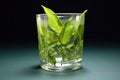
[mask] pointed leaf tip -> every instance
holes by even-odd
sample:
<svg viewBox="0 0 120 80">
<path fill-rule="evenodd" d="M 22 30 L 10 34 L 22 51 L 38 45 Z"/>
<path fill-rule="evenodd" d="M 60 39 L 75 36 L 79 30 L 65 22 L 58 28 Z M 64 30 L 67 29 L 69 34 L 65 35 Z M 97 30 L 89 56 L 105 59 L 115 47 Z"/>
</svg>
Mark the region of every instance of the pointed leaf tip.
<svg viewBox="0 0 120 80">
<path fill-rule="evenodd" d="M 87 9 L 82 13 L 85 14 L 88 10 Z"/>
</svg>

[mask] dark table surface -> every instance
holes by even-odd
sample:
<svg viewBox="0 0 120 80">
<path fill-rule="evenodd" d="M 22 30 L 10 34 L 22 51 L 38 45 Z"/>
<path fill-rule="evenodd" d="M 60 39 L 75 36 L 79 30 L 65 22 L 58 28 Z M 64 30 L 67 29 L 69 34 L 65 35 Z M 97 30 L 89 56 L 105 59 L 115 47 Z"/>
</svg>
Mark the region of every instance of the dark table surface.
<svg viewBox="0 0 120 80">
<path fill-rule="evenodd" d="M 79 70 L 70 72 L 60 72 L 62 73 L 51 72 L 45 71 L 41 69 L 40 68 L 39 64 L 40 64 L 39 60 L 38 51 L 37 47 L 33 45 L 16 45 L 0 47 L 0 80 L 120 80 L 120 45 L 110 45 L 112 44 L 106 45 L 95 45 L 89 44 L 91 45 L 84 46 L 84 51 L 82 64 L 83 66 L 83 68 Z"/>
</svg>

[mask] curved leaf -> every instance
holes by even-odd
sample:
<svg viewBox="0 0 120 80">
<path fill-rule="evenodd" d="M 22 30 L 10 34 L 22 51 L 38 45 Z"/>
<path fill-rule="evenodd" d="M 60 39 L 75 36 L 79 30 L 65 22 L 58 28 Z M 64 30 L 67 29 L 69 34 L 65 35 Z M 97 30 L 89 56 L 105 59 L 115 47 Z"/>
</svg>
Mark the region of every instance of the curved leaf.
<svg viewBox="0 0 120 80">
<path fill-rule="evenodd" d="M 62 31 L 63 25 L 61 21 L 59 19 L 55 13 L 56 12 L 54 12 L 50 9 L 42 5 L 43 8 L 48 17 L 48 21 L 50 28 L 54 30 L 55 32 L 60 33 Z"/>
<path fill-rule="evenodd" d="M 75 23 L 74 26 L 75 26 L 72 34 L 74 35 L 75 39 L 76 39 L 78 31 L 79 31 L 79 33 L 84 32 L 84 20 L 85 14 L 87 11 L 86 9 L 79 17 L 78 15 L 78 19 Z M 79 30 L 80 28 L 80 31 Z"/>
<path fill-rule="evenodd" d="M 73 26 L 71 22 L 72 18 L 73 17 L 69 18 L 67 22 L 66 22 L 62 31 L 60 35 L 60 40 L 62 44 L 67 44 L 70 40 L 72 34 Z"/>
</svg>

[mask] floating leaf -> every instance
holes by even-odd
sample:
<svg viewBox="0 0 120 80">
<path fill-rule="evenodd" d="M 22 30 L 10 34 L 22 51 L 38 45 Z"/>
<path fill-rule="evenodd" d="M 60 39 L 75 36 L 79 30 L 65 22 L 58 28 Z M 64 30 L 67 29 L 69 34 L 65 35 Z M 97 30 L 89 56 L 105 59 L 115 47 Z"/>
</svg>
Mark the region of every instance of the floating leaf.
<svg viewBox="0 0 120 80">
<path fill-rule="evenodd" d="M 56 12 L 54 12 L 50 9 L 42 5 L 43 8 L 48 17 L 48 21 L 50 28 L 54 30 L 55 32 L 60 33 L 62 31 L 63 25 L 61 21 L 59 19 L 55 13 Z"/>
<path fill-rule="evenodd" d="M 84 16 L 87 11 L 86 9 L 84 12 L 79 15 L 81 16 L 77 16 L 78 18 L 76 19 L 79 19 L 75 22 L 74 26 L 75 26 L 72 34 L 73 34 L 76 40 L 77 37 L 77 33 L 81 34 L 79 33 L 84 32 L 84 17 L 86 16 Z M 78 30 L 81 29 L 80 31 Z M 81 27 L 81 25 L 82 25 L 82 26 Z"/>
</svg>

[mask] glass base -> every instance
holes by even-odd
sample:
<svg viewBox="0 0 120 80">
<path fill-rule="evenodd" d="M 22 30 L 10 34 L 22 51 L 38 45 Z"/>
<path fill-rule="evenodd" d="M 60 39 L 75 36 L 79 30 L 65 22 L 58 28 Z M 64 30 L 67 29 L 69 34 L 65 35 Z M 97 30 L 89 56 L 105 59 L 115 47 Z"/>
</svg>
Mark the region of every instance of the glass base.
<svg viewBox="0 0 120 80">
<path fill-rule="evenodd" d="M 58 63 L 55 64 L 57 65 L 45 64 L 41 65 L 41 68 L 48 71 L 60 72 L 67 71 L 71 71 L 80 69 L 82 66 L 80 63 L 76 63 L 68 64 L 62 64 L 62 65 Z"/>
</svg>

